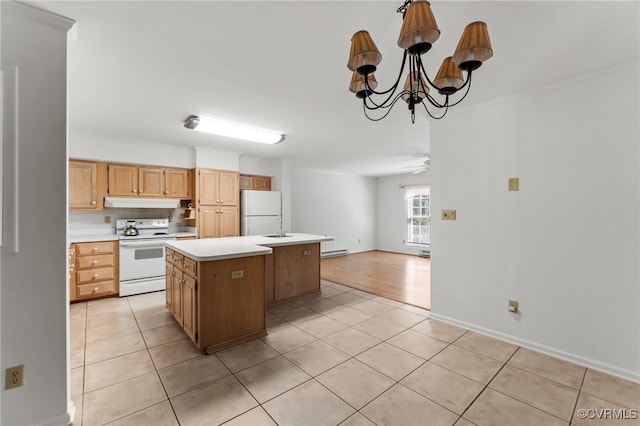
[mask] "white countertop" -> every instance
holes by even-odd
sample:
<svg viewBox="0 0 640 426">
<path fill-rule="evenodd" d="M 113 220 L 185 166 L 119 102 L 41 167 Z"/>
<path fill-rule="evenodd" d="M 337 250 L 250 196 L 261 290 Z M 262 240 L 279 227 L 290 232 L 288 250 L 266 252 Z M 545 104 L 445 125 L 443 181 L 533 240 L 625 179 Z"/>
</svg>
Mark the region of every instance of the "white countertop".
<svg viewBox="0 0 640 426">
<path fill-rule="evenodd" d="M 92 228 L 84 229 L 70 229 L 68 232 L 68 243 L 98 242 L 99 241 L 112 241 L 119 240 L 119 236 L 115 232 L 115 228 Z M 179 227 L 179 228 L 170 229 L 169 233 L 174 233 L 178 237 L 196 237 L 197 235 L 195 228 L 189 227 Z"/>
<path fill-rule="evenodd" d="M 85 235 L 68 235 L 68 242 L 71 243 L 94 242 L 101 241 L 114 241 L 119 239 L 119 236 L 114 234 L 89 234 Z"/>
<path fill-rule="evenodd" d="M 197 237 L 197 233 L 195 232 L 177 232 L 176 235 L 177 238 L 194 237 L 194 238 Z"/>
<path fill-rule="evenodd" d="M 272 253 L 271 247 L 321 242 L 334 240 L 332 236 L 296 233 L 287 233 L 285 237 L 247 236 L 219 238 L 212 238 L 192 240 L 179 240 L 166 242 L 166 246 L 196 261 L 206 261 L 219 260 L 268 254 Z"/>
</svg>

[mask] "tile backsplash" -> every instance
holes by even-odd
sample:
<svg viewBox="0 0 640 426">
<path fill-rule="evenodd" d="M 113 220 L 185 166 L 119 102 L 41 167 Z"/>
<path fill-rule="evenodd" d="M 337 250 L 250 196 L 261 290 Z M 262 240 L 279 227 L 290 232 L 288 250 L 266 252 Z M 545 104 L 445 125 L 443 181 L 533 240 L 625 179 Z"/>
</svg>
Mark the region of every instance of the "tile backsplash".
<svg viewBox="0 0 640 426">
<path fill-rule="evenodd" d="M 180 208 L 176 209 L 160 209 L 138 208 L 127 209 L 113 208 L 107 208 L 101 211 L 69 211 L 69 219 L 68 230 L 75 230 L 89 229 L 104 230 L 115 229 L 115 223 L 117 219 L 144 218 L 170 218 L 170 227 L 183 227 L 187 225 L 184 219 L 184 209 Z M 109 218 L 109 223 L 105 223 L 107 218 Z"/>
</svg>

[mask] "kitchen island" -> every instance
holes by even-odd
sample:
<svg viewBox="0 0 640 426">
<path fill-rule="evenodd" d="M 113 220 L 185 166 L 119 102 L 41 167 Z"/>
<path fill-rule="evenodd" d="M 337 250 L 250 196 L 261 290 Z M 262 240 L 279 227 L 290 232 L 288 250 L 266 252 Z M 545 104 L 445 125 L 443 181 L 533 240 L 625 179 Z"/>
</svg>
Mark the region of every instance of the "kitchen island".
<svg viewBox="0 0 640 426">
<path fill-rule="evenodd" d="M 210 353 L 253 339 L 266 335 L 266 305 L 277 303 L 320 291 L 320 241 L 332 241 L 332 237 L 308 234 L 291 233 L 284 236 L 251 236 L 172 241 L 166 243 L 166 307 L 200 350 Z"/>
</svg>

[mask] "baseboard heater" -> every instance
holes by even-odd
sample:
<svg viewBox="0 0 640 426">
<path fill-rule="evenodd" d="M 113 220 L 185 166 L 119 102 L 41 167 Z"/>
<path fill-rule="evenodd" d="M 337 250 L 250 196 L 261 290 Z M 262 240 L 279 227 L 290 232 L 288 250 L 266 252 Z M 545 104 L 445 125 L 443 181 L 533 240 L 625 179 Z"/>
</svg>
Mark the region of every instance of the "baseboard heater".
<svg viewBox="0 0 640 426">
<path fill-rule="evenodd" d="M 430 250 L 426 249 L 422 249 L 418 251 L 418 256 L 428 258 L 430 257 Z"/>
<path fill-rule="evenodd" d="M 321 253 L 321 258 L 324 258 L 342 256 L 346 255 L 350 252 L 346 249 L 338 249 L 340 250 L 336 250 L 326 251 Z"/>
</svg>

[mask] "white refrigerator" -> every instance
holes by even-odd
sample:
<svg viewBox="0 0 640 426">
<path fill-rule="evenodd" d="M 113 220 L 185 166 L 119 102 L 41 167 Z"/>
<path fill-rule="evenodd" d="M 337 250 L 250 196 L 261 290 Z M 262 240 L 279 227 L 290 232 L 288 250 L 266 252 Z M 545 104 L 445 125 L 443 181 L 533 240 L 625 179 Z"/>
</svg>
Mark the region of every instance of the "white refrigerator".
<svg viewBox="0 0 640 426">
<path fill-rule="evenodd" d="M 281 232 L 282 208 L 282 203 L 281 192 L 277 191 L 242 190 L 241 192 L 240 205 L 240 212 L 241 216 L 240 223 L 240 227 L 241 235 L 260 235 L 277 234 Z"/>
</svg>

